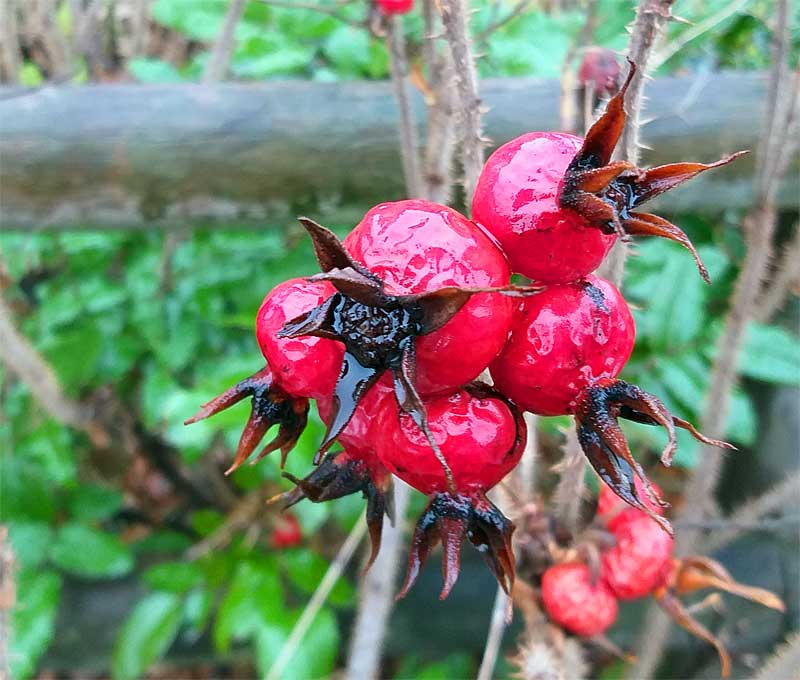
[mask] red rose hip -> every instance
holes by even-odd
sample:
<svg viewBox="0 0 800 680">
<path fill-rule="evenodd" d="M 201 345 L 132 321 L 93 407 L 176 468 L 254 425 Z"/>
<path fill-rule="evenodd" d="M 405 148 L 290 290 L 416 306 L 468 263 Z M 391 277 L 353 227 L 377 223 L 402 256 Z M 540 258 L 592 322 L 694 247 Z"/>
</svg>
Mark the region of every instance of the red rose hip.
<svg viewBox="0 0 800 680">
<path fill-rule="evenodd" d="M 617 616 L 618 608 L 617 599 L 602 580 L 593 581 L 589 567 L 582 563 L 565 563 L 549 567 L 543 574 L 541 587 L 544 607 L 550 619 L 566 630 L 582 637 L 590 637 L 601 634 L 614 624 Z"/>
</svg>

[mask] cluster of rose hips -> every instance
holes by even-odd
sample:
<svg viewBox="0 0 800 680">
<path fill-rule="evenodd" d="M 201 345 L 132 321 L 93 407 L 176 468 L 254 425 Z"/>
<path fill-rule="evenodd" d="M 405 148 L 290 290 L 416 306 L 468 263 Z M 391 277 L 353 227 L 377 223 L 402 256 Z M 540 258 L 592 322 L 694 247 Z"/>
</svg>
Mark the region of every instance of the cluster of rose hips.
<svg viewBox="0 0 800 680">
<path fill-rule="evenodd" d="M 256 335 L 267 366 L 205 405 L 188 423 L 205 418 L 249 396 L 253 405 L 231 471 L 247 460 L 270 427 L 278 424 L 277 436 L 254 459 L 280 448 L 283 463 L 305 426 L 311 398 L 327 428 L 311 473 L 301 479 L 284 472 L 296 487 L 282 496 L 285 508 L 305 498 L 317 503 L 360 491 L 366 496 L 373 560 L 379 548 L 383 514 L 391 515 L 391 483 L 393 474 L 430 498 L 415 528 L 403 594 L 409 589 L 435 543 L 444 544 L 444 598 L 458 578 L 460 545 L 465 537 L 476 546 L 504 589 L 510 592 L 515 572 L 511 523 L 485 495 L 519 463 L 527 438 L 521 410 L 543 415 L 574 415 L 582 448 L 596 471 L 620 498 L 671 531 L 669 524 L 655 509 L 663 504 L 630 451 L 617 418 L 665 427 L 670 438 L 661 458 L 668 465 L 675 448 L 675 427 L 685 428 L 705 443 L 728 446 L 702 437 L 689 423 L 671 415 L 657 398 L 617 378 L 634 346 L 634 323 L 624 298 L 611 283 L 592 275 L 616 240 L 634 234 L 657 235 L 677 241 L 692 252 L 705 279 L 707 274 L 686 234 L 665 219 L 638 210 L 641 204 L 703 171 L 729 162 L 733 155 L 712 164 L 681 163 L 644 170 L 610 158 L 626 121 L 623 100 L 631 76 L 584 139 L 563 133 L 529 132 L 499 148 L 488 160 L 479 179 L 472 206 L 474 222 L 447 207 L 416 199 L 373 207 L 343 241 L 310 219 L 300 218 L 312 241 L 322 273 L 281 283 L 266 296 L 256 316 Z M 530 286 L 510 285 L 512 272 L 528 278 Z M 495 386 L 475 381 L 488 368 Z M 343 449 L 329 451 L 336 440 Z"/>
<path fill-rule="evenodd" d="M 728 677 L 730 670 L 730 658 L 722 642 L 695 618 L 691 609 L 684 606 L 678 596 L 710 588 L 726 591 L 783 612 L 784 603 L 770 591 L 738 584 L 721 564 L 707 557 L 686 557 L 678 559 L 673 556 L 673 539 L 650 516 L 635 508 L 625 507 L 607 485 L 601 485 L 596 514 L 596 522 L 607 535 L 599 540 L 600 551 L 585 551 L 586 560 L 568 559 L 547 568 L 541 576 L 541 600 L 549 619 L 564 629 L 581 637 L 601 636 L 617 619 L 618 601 L 627 601 L 652 596 L 672 619 L 691 633 L 712 644 L 719 654 L 723 677 Z M 651 511 L 661 514 L 661 507 L 650 504 Z"/>
</svg>

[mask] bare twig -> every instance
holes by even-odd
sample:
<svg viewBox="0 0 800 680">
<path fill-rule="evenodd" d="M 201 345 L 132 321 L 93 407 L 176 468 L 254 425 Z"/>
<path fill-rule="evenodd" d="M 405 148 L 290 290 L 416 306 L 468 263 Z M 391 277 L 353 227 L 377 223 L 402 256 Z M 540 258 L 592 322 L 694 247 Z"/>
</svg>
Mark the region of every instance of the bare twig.
<svg viewBox="0 0 800 680">
<path fill-rule="evenodd" d="M 10 83 L 17 83 L 21 64 L 22 63 L 17 24 L 17 11 L 16 0 L 6 0 L 0 3 L 0 80 Z"/>
<path fill-rule="evenodd" d="M 685 45 L 711 30 L 749 4 L 751 0 L 735 0 L 726 6 L 686 30 L 655 53 L 652 60 L 652 71 L 657 69 L 681 50 Z"/>
<path fill-rule="evenodd" d="M 293 2 L 290 0 L 257 0 L 260 2 L 275 7 L 288 9 L 307 10 L 313 11 L 328 15 L 345 24 L 358 28 L 364 28 L 366 24 L 365 21 L 354 21 L 343 15 L 337 10 L 336 5 L 332 6 L 321 5 L 313 3 L 299 2 Z M 344 5 L 348 2 L 342 2 L 337 5 Z"/>
<path fill-rule="evenodd" d="M 406 43 L 402 28 L 402 17 L 392 15 L 388 20 L 388 31 L 387 40 L 390 59 L 391 78 L 399 115 L 400 148 L 407 194 L 410 197 L 418 198 L 422 196 L 422 181 L 419 156 L 419 143 L 407 78 L 409 71 L 409 65 L 406 50 Z"/>
<path fill-rule="evenodd" d="M 628 115 L 622 137 L 619 158 L 637 165 L 640 153 L 640 132 L 644 99 L 644 85 L 652 52 L 666 25 L 671 16 L 671 8 L 674 0 L 640 0 L 638 6 L 629 44 L 628 57 L 638 68 L 628 88 L 626 108 Z M 601 274 L 619 286 L 622 281 L 627 253 L 627 244 L 618 239 L 601 270 Z"/>
<path fill-rule="evenodd" d="M 358 520 L 343 544 L 293 628 L 265 679 L 268 680 L 278 680 L 284 676 L 284 672 L 314 620 L 326 601 L 331 591 L 339 579 L 366 533 L 366 523 L 363 514 Z"/>
<path fill-rule="evenodd" d="M 561 92 L 560 103 L 560 130 L 567 132 L 575 132 L 577 128 L 578 91 L 577 76 L 573 68 L 574 59 L 581 49 L 587 46 L 592 42 L 597 22 L 597 16 L 598 2 L 593 0 L 588 5 L 583 26 L 570 45 L 562 65 L 560 75 Z M 587 101 L 591 99 L 587 96 Z"/>
<path fill-rule="evenodd" d="M 475 36 L 475 43 L 481 45 L 486 42 L 491 35 L 504 26 L 523 14 L 532 4 L 533 0 L 519 0 L 515 6 L 504 16 L 492 22 L 485 28 Z"/>
<path fill-rule="evenodd" d="M 9 540 L 7 527 L 0 525 L 0 680 L 11 680 L 10 659 L 10 639 L 12 631 L 11 620 L 11 614 L 16 602 L 15 573 L 15 556 Z"/>
<path fill-rule="evenodd" d="M 185 554 L 186 560 L 193 560 L 206 555 L 229 544 L 236 533 L 250 526 L 263 511 L 268 495 L 267 489 L 262 487 L 252 491 L 241 498 L 227 515 L 224 523 L 208 536 L 188 549 Z"/>
<path fill-rule="evenodd" d="M 453 159 L 456 145 L 455 102 L 455 75 L 450 50 L 437 51 L 435 34 L 439 31 L 438 16 L 434 0 L 423 0 L 423 15 L 425 23 L 425 36 L 423 40 L 423 55 L 428 71 L 427 89 L 429 93 L 426 97 L 427 111 L 427 136 L 425 154 L 425 197 L 429 200 L 442 204 L 449 204 L 452 197 L 452 183 Z"/>
<path fill-rule="evenodd" d="M 577 431 L 573 428 L 569 428 L 565 434 L 565 441 L 562 448 L 563 456 L 557 467 L 560 476 L 553 498 L 555 515 L 568 530 L 574 531 L 579 527 L 581 504 L 584 497 L 586 460 L 577 437 Z"/>
<path fill-rule="evenodd" d="M 800 473 L 795 473 L 780 483 L 767 490 L 762 494 L 738 506 L 729 517 L 722 520 L 725 524 L 718 530 L 709 535 L 703 545 L 704 552 L 712 552 L 718 550 L 737 538 L 750 525 L 757 525 L 762 522 L 764 517 L 781 509 L 785 506 L 792 506 L 800 494 Z"/>
<path fill-rule="evenodd" d="M 388 622 L 394 603 L 395 583 L 402 552 L 406 513 L 410 497 L 410 488 L 399 480 L 395 486 L 395 526 L 384 526 L 380 552 L 371 568 L 361 581 L 358 611 L 351 635 L 350 649 L 345 677 L 351 680 L 371 680 L 380 676 L 380 660 Z"/>
<path fill-rule="evenodd" d="M 788 0 L 779 0 L 776 24 L 772 69 L 763 135 L 758 148 L 755 204 L 743 221 L 748 250 L 738 277 L 712 369 L 702 424 L 703 431 L 710 437 L 719 438 L 723 435 L 731 394 L 737 378 L 737 365 L 748 322 L 753 318 L 758 293 L 769 263 L 770 250 L 775 226 L 775 197 L 778 184 L 792 152 L 793 131 L 797 121 L 798 82 L 790 83 L 786 61 L 789 43 Z M 684 495 L 685 502 L 675 521 L 701 521 L 709 503 L 713 498 L 723 459 L 720 450 L 712 447 L 702 447 L 699 464 L 693 472 Z M 666 644 L 669 626 L 668 620 L 651 607 L 641 637 L 637 664 L 632 670 L 632 677 L 648 677 L 654 671 Z M 700 538 L 700 529 L 689 529 L 676 535 L 676 553 L 682 555 L 693 551 Z"/>
<path fill-rule="evenodd" d="M 769 320 L 782 307 L 792 288 L 800 284 L 800 221 L 793 226 L 794 234 L 785 247 L 775 269 L 775 273 L 769 282 L 765 285 L 755 306 L 754 320 L 763 322 Z"/>
<path fill-rule="evenodd" d="M 458 113 L 459 119 L 465 205 L 470 205 L 476 184 L 483 166 L 484 149 L 486 141 L 482 134 L 482 107 L 478 92 L 477 76 L 469 31 L 469 6 L 467 0 L 441 0 L 441 14 L 445 37 L 449 45 L 455 71 L 458 97 Z"/>
<path fill-rule="evenodd" d="M 477 680 L 491 680 L 494 675 L 494 671 L 502 644 L 503 635 L 507 626 L 506 619 L 506 613 L 508 609 L 508 597 L 502 589 L 498 586 L 492 611 L 489 630 L 479 670 L 477 676 Z"/>
<path fill-rule="evenodd" d="M 235 33 L 236 27 L 244 11 L 246 4 L 246 0 L 229 0 L 229 4 L 221 31 L 214 44 L 202 79 L 204 83 L 217 82 L 225 79 L 229 69 L 230 63 L 235 47 Z"/>
</svg>

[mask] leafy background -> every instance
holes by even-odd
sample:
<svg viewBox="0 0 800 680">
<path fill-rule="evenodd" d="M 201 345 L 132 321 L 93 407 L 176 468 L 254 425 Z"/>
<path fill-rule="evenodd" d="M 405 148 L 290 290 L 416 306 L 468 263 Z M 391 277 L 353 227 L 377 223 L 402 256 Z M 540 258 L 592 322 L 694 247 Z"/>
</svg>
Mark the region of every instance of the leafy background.
<svg viewBox="0 0 800 680">
<path fill-rule="evenodd" d="M 294 509 L 305 537 L 299 546 L 275 551 L 269 544 L 269 528 L 278 518 L 267 508 L 264 532 L 235 534 L 229 544 L 190 560 L 185 553 L 223 523 L 225 507 L 204 496 L 178 499 L 167 474 L 151 461 L 136 481 L 137 468 L 111 481 L 98 474 L 88 438 L 55 422 L 35 403 L 27 390 L 3 371 L 0 429 L 2 496 L 1 521 L 8 525 L 18 564 L 18 607 L 14 614 L 13 677 L 27 678 L 48 667 L 47 651 L 81 614 L 68 609 L 68 592 L 77 588 L 104 590 L 111 583 L 125 583 L 129 593 L 123 621 L 100 621 L 114 639 L 110 653 L 99 660 L 89 654 L 90 671 L 123 680 L 139 677 L 172 649 L 189 665 L 210 652 L 219 663 L 265 674 L 343 537 L 360 515 L 362 503 L 353 497 L 328 505 L 300 504 Z M 167 259 L 164 234 L 77 232 L 0 235 L 0 246 L 14 285 L 5 292 L 18 313 L 22 331 L 50 361 L 69 396 L 84 397 L 109 387 L 135 425 L 158 440 L 162 457 L 192 478 L 210 456 L 223 465 L 235 446 L 248 408 L 244 405 L 186 429 L 181 422 L 205 400 L 261 366 L 252 331 L 253 317 L 263 295 L 281 280 L 314 272 L 310 249 L 291 226 L 273 223 L 260 232 L 219 231 L 185 234 Z M 741 215 L 729 211 L 711 218 L 688 214 L 675 217 L 698 245 L 715 283 L 705 287 L 685 251 L 672 244 L 642 240 L 629 264 L 624 290 L 635 307 L 638 346 L 623 376 L 659 395 L 676 412 L 697 421 L 722 319 L 745 248 L 738 227 Z M 321 81 L 387 78 L 388 60 L 383 42 L 333 17 L 317 12 L 249 2 L 237 30 L 231 73 L 236 79 L 300 78 Z M 752 324 L 740 367 L 744 378 L 735 396 L 726 436 L 757 456 L 762 424 L 753 400 L 770 386 L 800 383 L 800 345 L 794 332 L 796 304 L 779 325 Z M 564 56 L 584 17 L 579 9 L 547 12 L 535 5 L 491 36 L 479 65 L 481 76 L 558 75 Z M 179 64 L 157 55 L 126 62 L 124 77 L 144 82 L 198 81 L 228 4 L 223 0 L 156 0 L 150 7 L 152 20 L 189 41 L 188 55 Z M 665 62 L 662 73 L 721 68 L 758 69 L 768 64 L 770 2 L 751 2 Z M 286 678 L 325 677 L 342 661 L 353 606 L 355 573 L 341 579 L 293 660 Z M 473 675 L 480 648 L 430 661 L 408 646 L 389 660 L 396 677 L 449 678 Z M 632 3 L 601 0 L 597 41 L 617 50 L 625 47 Z M 276 492 L 284 488 L 275 458 L 231 476 L 231 494 L 236 497 L 265 484 Z M 288 462 L 295 474 L 307 470 L 322 429 L 316 415 Z M 511 4 L 477 1 L 473 22 L 477 35 L 511 8 Z M 695 22 L 723 8 L 728 2 L 688 0 L 676 4 L 676 13 Z M 698 446 L 681 432 L 674 486 L 697 461 Z M 633 426 L 629 433 L 652 460 L 662 441 L 649 428 Z M 30 59 L 19 73 L 24 84 L 37 85 L 47 75 Z M 349 20 L 362 20 L 366 7 L 356 2 L 334 6 Z M 418 13 L 403 22 L 411 42 L 420 40 L 422 28 Z M 68 2 L 62 2 L 56 19 L 66 36 L 72 29 Z M 543 419 L 545 442 L 556 438 L 562 419 Z M 673 23 L 669 37 L 676 38 L 688 26 Z M 156 505 L 143 506 L 142 484 Z M 482 632 L 489 612 L 474 624 Z M 81 640 L 82 650 L 91 650 L 94 641 Z M 76 81 L 87 78 L 79 63 Z"/>
</svg>

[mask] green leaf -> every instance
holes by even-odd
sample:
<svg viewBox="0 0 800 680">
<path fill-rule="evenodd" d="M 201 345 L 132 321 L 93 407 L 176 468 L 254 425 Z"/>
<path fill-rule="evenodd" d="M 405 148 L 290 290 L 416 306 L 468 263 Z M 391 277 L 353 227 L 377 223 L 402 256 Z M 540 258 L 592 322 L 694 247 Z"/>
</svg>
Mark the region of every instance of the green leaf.
<svg viewBox="0 0 800 680">
<path fill-rule="evenodd" d="M 20 66 L 18 73 L 18 79 L 21 85 L 28 87 L 36 87 L 41 85 L 44 81 L 44 77 L 38 66 L 34 62 L 26 61 Z"/>
<path fill-rule="evenodd" d="M 282 599 L 282 590 L 274 562 L 267 560 L 249 560 L 239 563 L 217 613 L 213 634 L 215 646 L 221 652 L 227 652 L 233 639 L 243 639 L 253 636 L 267 622 L 273 618 L 278 619 L 285 617 Z"/>
<path fill-rule="evenodd" d="M 196 564 L 191 562 L 165 562 L 153 566 L 147 569 L 142 576 L 142 580 L 153 589 L 180 594 L 197 586 L 203 581 L 203 574 Z"/>
<path fill-rule="evenodd" d="M 329 35 L 323 46 L 323 52 L 340 76 L 354 78 L 363 76 L 368 70 L 372 57 L 370 53 L 370 38 L 367 31 L 346 25 L 341 25 Z"/>
<path fill-rule="evenodd" d="M 339 632 L 334 614 L 329 609 L 321 609 L 317 614 L 308 631 L 299 645 L 281 676 L 282 680 L 309 680 L 314 678 L 329 677 L 334 667 L 339 647 Z M 259 628 L 256 635 L 256 655 L 260 676 L 266 675 L 274 663 L 294 624 L 301 613 L 296 612 L 281 624 L 268 624 Z"/>
<path fill-rule="evenodd" d="M 307 549 L 286 551 L 280 555 L 280 560 L 285 567 L 287 575 L 293 584 L 305 593 L 312 594 L 327 571 L 329 565 L 323 558 Z M 354 591 L 351 585 L 345 580 L 340 578 L 332 590 L 328 599 L 331 604 L 338 605 L 351 605 L 354 598 Z"/>
<path fill-rule="evenodd" d="M 72 490 L 68 503 L 70 516 L 74 520 L 88 522 L 105 519 L 112 516 L 123 506 L 123 496 L 121 492 L 104 486 L 87 484 L 79 486 Z"/>
<path fill-rule="evenodd" d="M 35 571 L 24 569 L 19 572 L 17 587 L 17 602 L 12 614 L 12 634 L 9 655 L 11 666 L 11 677 L 23 680 L 33 675 L 36 670 L 39 660 L 52 640 L 61 589 L 61 579 L 58 574 L 48 571 Z"/>
<path fill-rule="evenodd" d="M 117 638 L 112 658 L 112 677 L 116 680 L 134 680 L 141 677 L 150 665 L 161 658 L 172 644 L 177 636 L 182 618 L 182 601 L 178 596 L 168 593 L 154 593 L 141 600 L 136 606 L 126 621 Z"/>
<path fill-rule="evenodd" d="M 41 522 L 21 521 L 11 521 L 9 525 L 9 534 L 12 547 L 15 553 L 17 563 L 23 568 L 35 568 L 45 560 L 51 543 L 53 532 L 49 525 Z"/>
<path fill-rule="evenodd" d="M 200 636 L 204 631 L 208 623 L 214 602 L 214 593 L 206 588 L 197 588 L 188 593 L 185 600 L 184 613 L 184 620 L 195 636 Z"/>
<path fill-rule="evenodd" d="M 60 529 L 50 551 L 50 559 L 60 568 L 76 576 L 87 578 L 114 578 L 122 576 L 130 572 L 135 565 L 129 549 L 117 536 L 80 524 L 67 524 Z"/>
<path fill-rule="evenodd" d="M 129 73 L 140 82 L 145 83 L 176 83 L 184 80 L 179 71 L 170 63 L 161 59 L 153 58 L 138 57 L 129 60 L 127 65 Z"/>
<path fill-rule="evenodd" d="M 0 505 L 0 516 L 5 520 L 11 519 L 49 521 L 55 516 L 55 501 L 50 486 L 51 482 L 43 472 L 40 466 L 34 465 L 25 460 L 18 460 L 7 452 L 2 452 L 0 456 L 0 480 L 2 480 L 2 501 Z"/>
<path fill-rule="evenodd" d="M 748 327 L 746 341 L 740 357 L 739 368 L 741 375 L 766 382 L 791 385 L 800 383 L 800 340 L 790 332 L 778 327 L 753 323 Z"/>
</svg>

